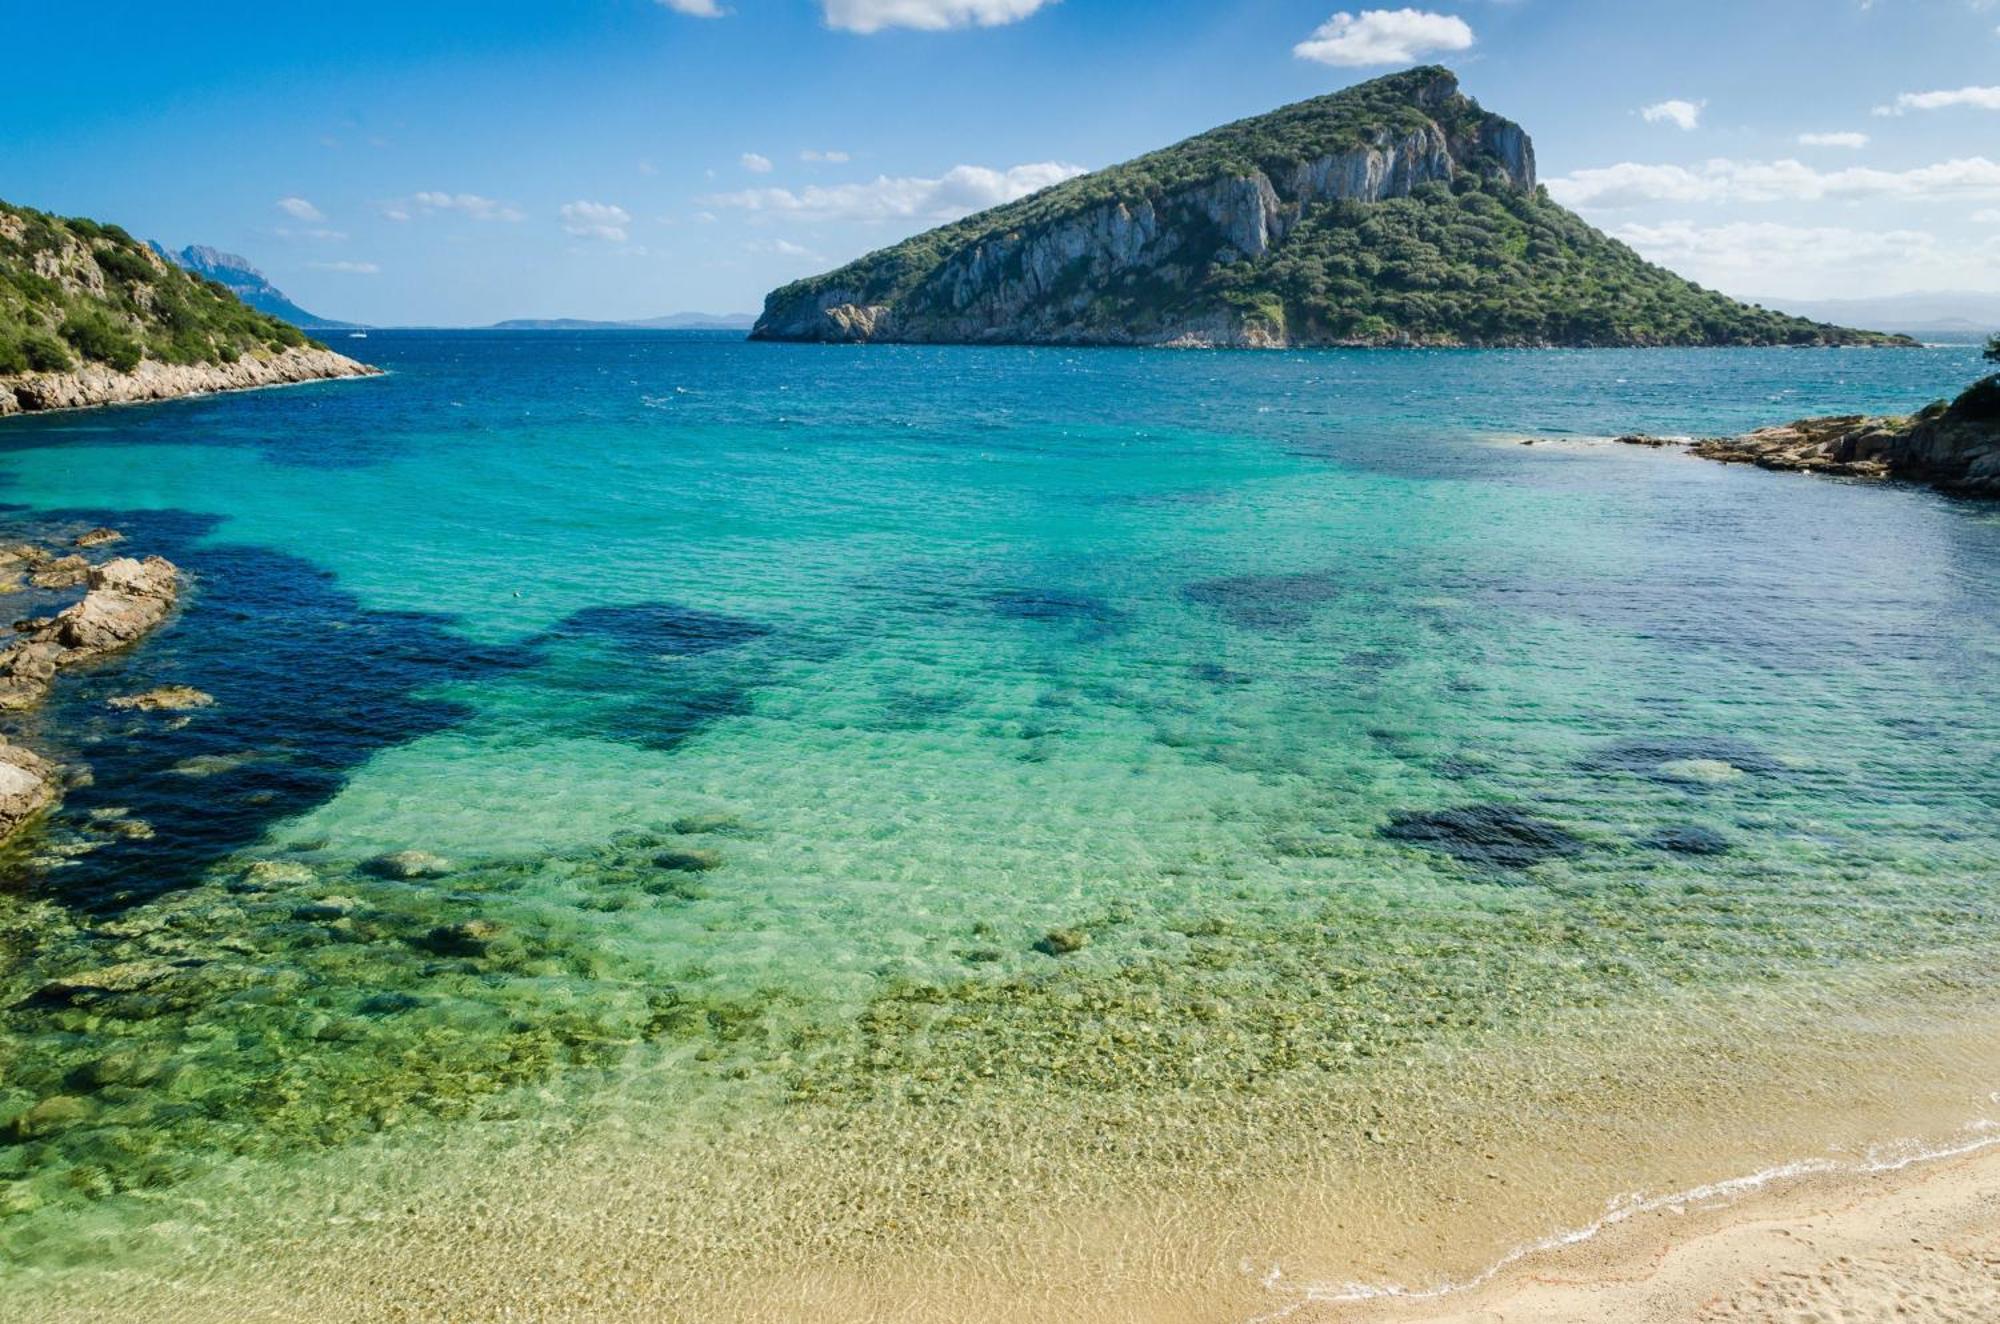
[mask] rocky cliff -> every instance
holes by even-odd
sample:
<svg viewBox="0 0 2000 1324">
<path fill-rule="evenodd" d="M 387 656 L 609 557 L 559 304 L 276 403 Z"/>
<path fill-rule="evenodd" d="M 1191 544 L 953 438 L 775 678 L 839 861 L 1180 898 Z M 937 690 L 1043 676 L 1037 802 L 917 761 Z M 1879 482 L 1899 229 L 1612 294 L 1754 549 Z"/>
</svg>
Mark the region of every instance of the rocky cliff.
<svg viewBox="0 0 2000 1324">
<path fill-rule="evenodd" d="M 1850 343 L 1888 340 L 1742 306 L 1652 266 L 1549 201 L 1537 186 L 1533 146 L 1523 129 L 1463 96 L 1451 71 L 1430 67 L 1392 76 L 1235 124 L 925 234 L 770 295 L 752 338 L 775 340 L 989 342 L 1267 346 L 1298 344 L 1590 344 Z"/>
<path fill-rule="evenodd" d="M 62 218 L 0 202 L 0 414 L 134 401 L 318 379 L 371 374 L 373 370 L 311 342 L 293 325 L 244 305 L 225 287 L 184 270 L 119 228 L 79 218 Z"/>
</svg>

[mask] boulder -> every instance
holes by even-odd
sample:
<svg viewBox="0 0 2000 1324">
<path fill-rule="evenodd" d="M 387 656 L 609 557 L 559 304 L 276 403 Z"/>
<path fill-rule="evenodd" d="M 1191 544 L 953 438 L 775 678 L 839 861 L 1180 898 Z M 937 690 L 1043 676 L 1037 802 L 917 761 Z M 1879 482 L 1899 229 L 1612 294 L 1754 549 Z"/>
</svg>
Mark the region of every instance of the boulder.
<svg viewBox="0 0 2000 1324">
<path fill-rule="evenodd" d="M 40 564 L 30 575 L 30 581 L 35 587 L 45 589 L 61 589 L 74 587 L 83 584 L 87 581 L 91 567 L 87 559 L 76 553 Z"/>
<path fill-rule="evenodd" d="M 86 549 L 111 544 L 123 541 L 124 535 L 116 530 L 102 526 L 92 529 L 74 539 L 73 546 Z"/>
<path fill-rule="evenodd" d="M 411 880 L 444 876 L 456 871 L 453 862 L 434 854 L 416 850 L 405 850 L 375 857 L 366 863 L 367 870 L 380 877 L 399 880 Z"/>
<path fill-rule="evenodd" d="M 211 706 L 215 701 L 212 695 L 187 685 L 165 685 L 133 695 L 117 696 L 107 700 L 107 706 L 117 710 L 158 711 L 186 711 Z"/>
</svg>

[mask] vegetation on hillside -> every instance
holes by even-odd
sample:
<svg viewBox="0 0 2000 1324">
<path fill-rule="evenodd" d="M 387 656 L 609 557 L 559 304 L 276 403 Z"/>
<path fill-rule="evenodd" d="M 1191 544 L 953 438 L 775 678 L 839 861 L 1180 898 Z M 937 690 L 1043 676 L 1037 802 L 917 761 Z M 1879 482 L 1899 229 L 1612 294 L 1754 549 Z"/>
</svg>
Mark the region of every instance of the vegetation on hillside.
<svg viewBox="0 0 2000 1324">
<path fill-rule="evenodd" d="M 2000 363 L 2000 332 L 1989 337 L 1983 353 L 1983 359 L 1989 362 Z"/>
<path fill-rule="evenodd" d="M 66 371 L 91 362 L 127 372 L 145 358 L 173 364 L 233 362 L 243 354 L 269 352 L 312 343 L 292 325 L 250 309 L 225 288 L 167 263 L 121 228 L 79 218 L 62 218 L 0 201 L 0 376 L 36 371 Z"/>
<path fill-rule="evenodd" d="M 1409 70 L 1236 123 L 923 234 L 771 294 L 766 312 L 809 306 L 828 292 L 896 310 L 897 334 L 922 338 L 926 325 L 951 324 L 963 293 L 933 278 L 955 256 L 987 244 L 1007 245 L 1111 203 L 1169 205 L 1173 195 L 1217 180 L 1262 174 L 1281 180 L 1297 165 L 1439 128 L 1461 168 L 1451 182 L 1420 183 L 1410 196 L 1380 201 L 1311 204 L 1283 240 L 1255 260 L 1244 256 L 1192 208 L 1173 212 L 1180 245 L 1144 269 L 1129 269 L 1093 287 L 1086 258 L 1072 261 L 1073 278 L 1047 294 L 1050 305 L 1088 290 L 1088 308 L 1068 321 L 1079 339 L 1150 338 L 1217 315 L 1302 343 L 1561 344 L 1852 344 L 1905 342 L 1748 306 L 1680 278 L 1587 224 L 1536 188 L 1518 188 L 1484 144 L 1518 129 L 1460 94 L 1450 71 L 1432 67 Z"/>
</svg>

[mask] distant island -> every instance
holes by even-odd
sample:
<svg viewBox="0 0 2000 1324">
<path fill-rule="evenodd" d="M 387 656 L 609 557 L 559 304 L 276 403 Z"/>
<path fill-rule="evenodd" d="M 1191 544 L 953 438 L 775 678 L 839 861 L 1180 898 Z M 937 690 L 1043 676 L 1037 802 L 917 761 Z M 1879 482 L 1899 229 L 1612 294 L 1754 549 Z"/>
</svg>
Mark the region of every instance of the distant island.
<svg viewBox="0 0 2000 1324">
<path fill-rule="evenodd" d="M 303 309 L 277 288 L 247 258 L 204 245 L 190 245 L 173 253 L 156 243 L 149 243 L 150 247 L 163 258 L 197 275 L 222 285 L 248 306 L 288 322 L 306 331 L 343 330 L 359 329 L 361 324 L 322 317 Z"/>
<path fill-rule="evenodd" d="M 224 285 L 184 269 L 118 226 L 52 215 L 0 201 L 0 415 L 177 397 L 193 394 L 371 374 L 376 370 L 327 349 L 287 321 L 249 307 Z"/>
<path fill-rule="evenodd" d="M 492 324 L 485 329 L 519 331 L 667 330 L 700 330 L 739 331 L 751 329 L 757 320 L 755 314 L 715 314 L 699 312 L 681 312 L 648 319 L 631 321 L 612 321 L 566 318 L 540 319 L 512 319 Z"/>
<path fill-rule="evenodd" d="M 1912 345 L 1908 338 L 1816 322 L 1740 303 L 1660 268 L 1552 201 L 1536 182 L 1534 149 L 1526 132 L 1462 94 L 1452 71 L 1434 66 L 1406 71 L 1236 123 L 925 233 L 769 295 L 751 337 L 766 340 L 1272 347 L 1303 346 L 1581 346 Z"/>
</svg>

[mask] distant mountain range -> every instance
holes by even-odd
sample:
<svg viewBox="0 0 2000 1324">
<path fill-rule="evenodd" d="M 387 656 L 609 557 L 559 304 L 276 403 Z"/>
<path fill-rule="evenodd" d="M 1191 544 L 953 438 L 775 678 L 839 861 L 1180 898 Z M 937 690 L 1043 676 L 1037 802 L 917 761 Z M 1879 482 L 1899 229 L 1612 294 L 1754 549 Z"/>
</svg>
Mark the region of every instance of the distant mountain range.
<svg viewBox="0 0 2000 1324">
<path fill-rule="evenodd" d="M 621 330 L 642 329 L 665 330 L 731 330 L 748 331 L 754 324 L 756 315 L 748 313 L 715 314 L 699 312 L 681 312 L 648 319 L 631 321 L 608 321 L 566 318 L 544 319 L 512 319 L 492 324 L 488 329 L 531 331 L 566 330 Z"/>
<path fill-rule="evenodd" d="M 309 331 L 355 329 L 359 324 L 321 317 L 296 305 L 245 258 L 204 245 L 190 245 L 174 253 L 155 242 L 150 245 L 161 257 L 195 274 L 222 284 L 249 306 Z"/>
<path fill-rule="evenodd" d="M 1799 316 L 1848 325 L 1862 325 L 1936 341 L 1976 343 L 2000 328 L 2000 293 L 1926 292 L 1867 298 L 1820 300 L 1764 298 L 1755 302 Z"/>
</svg>

